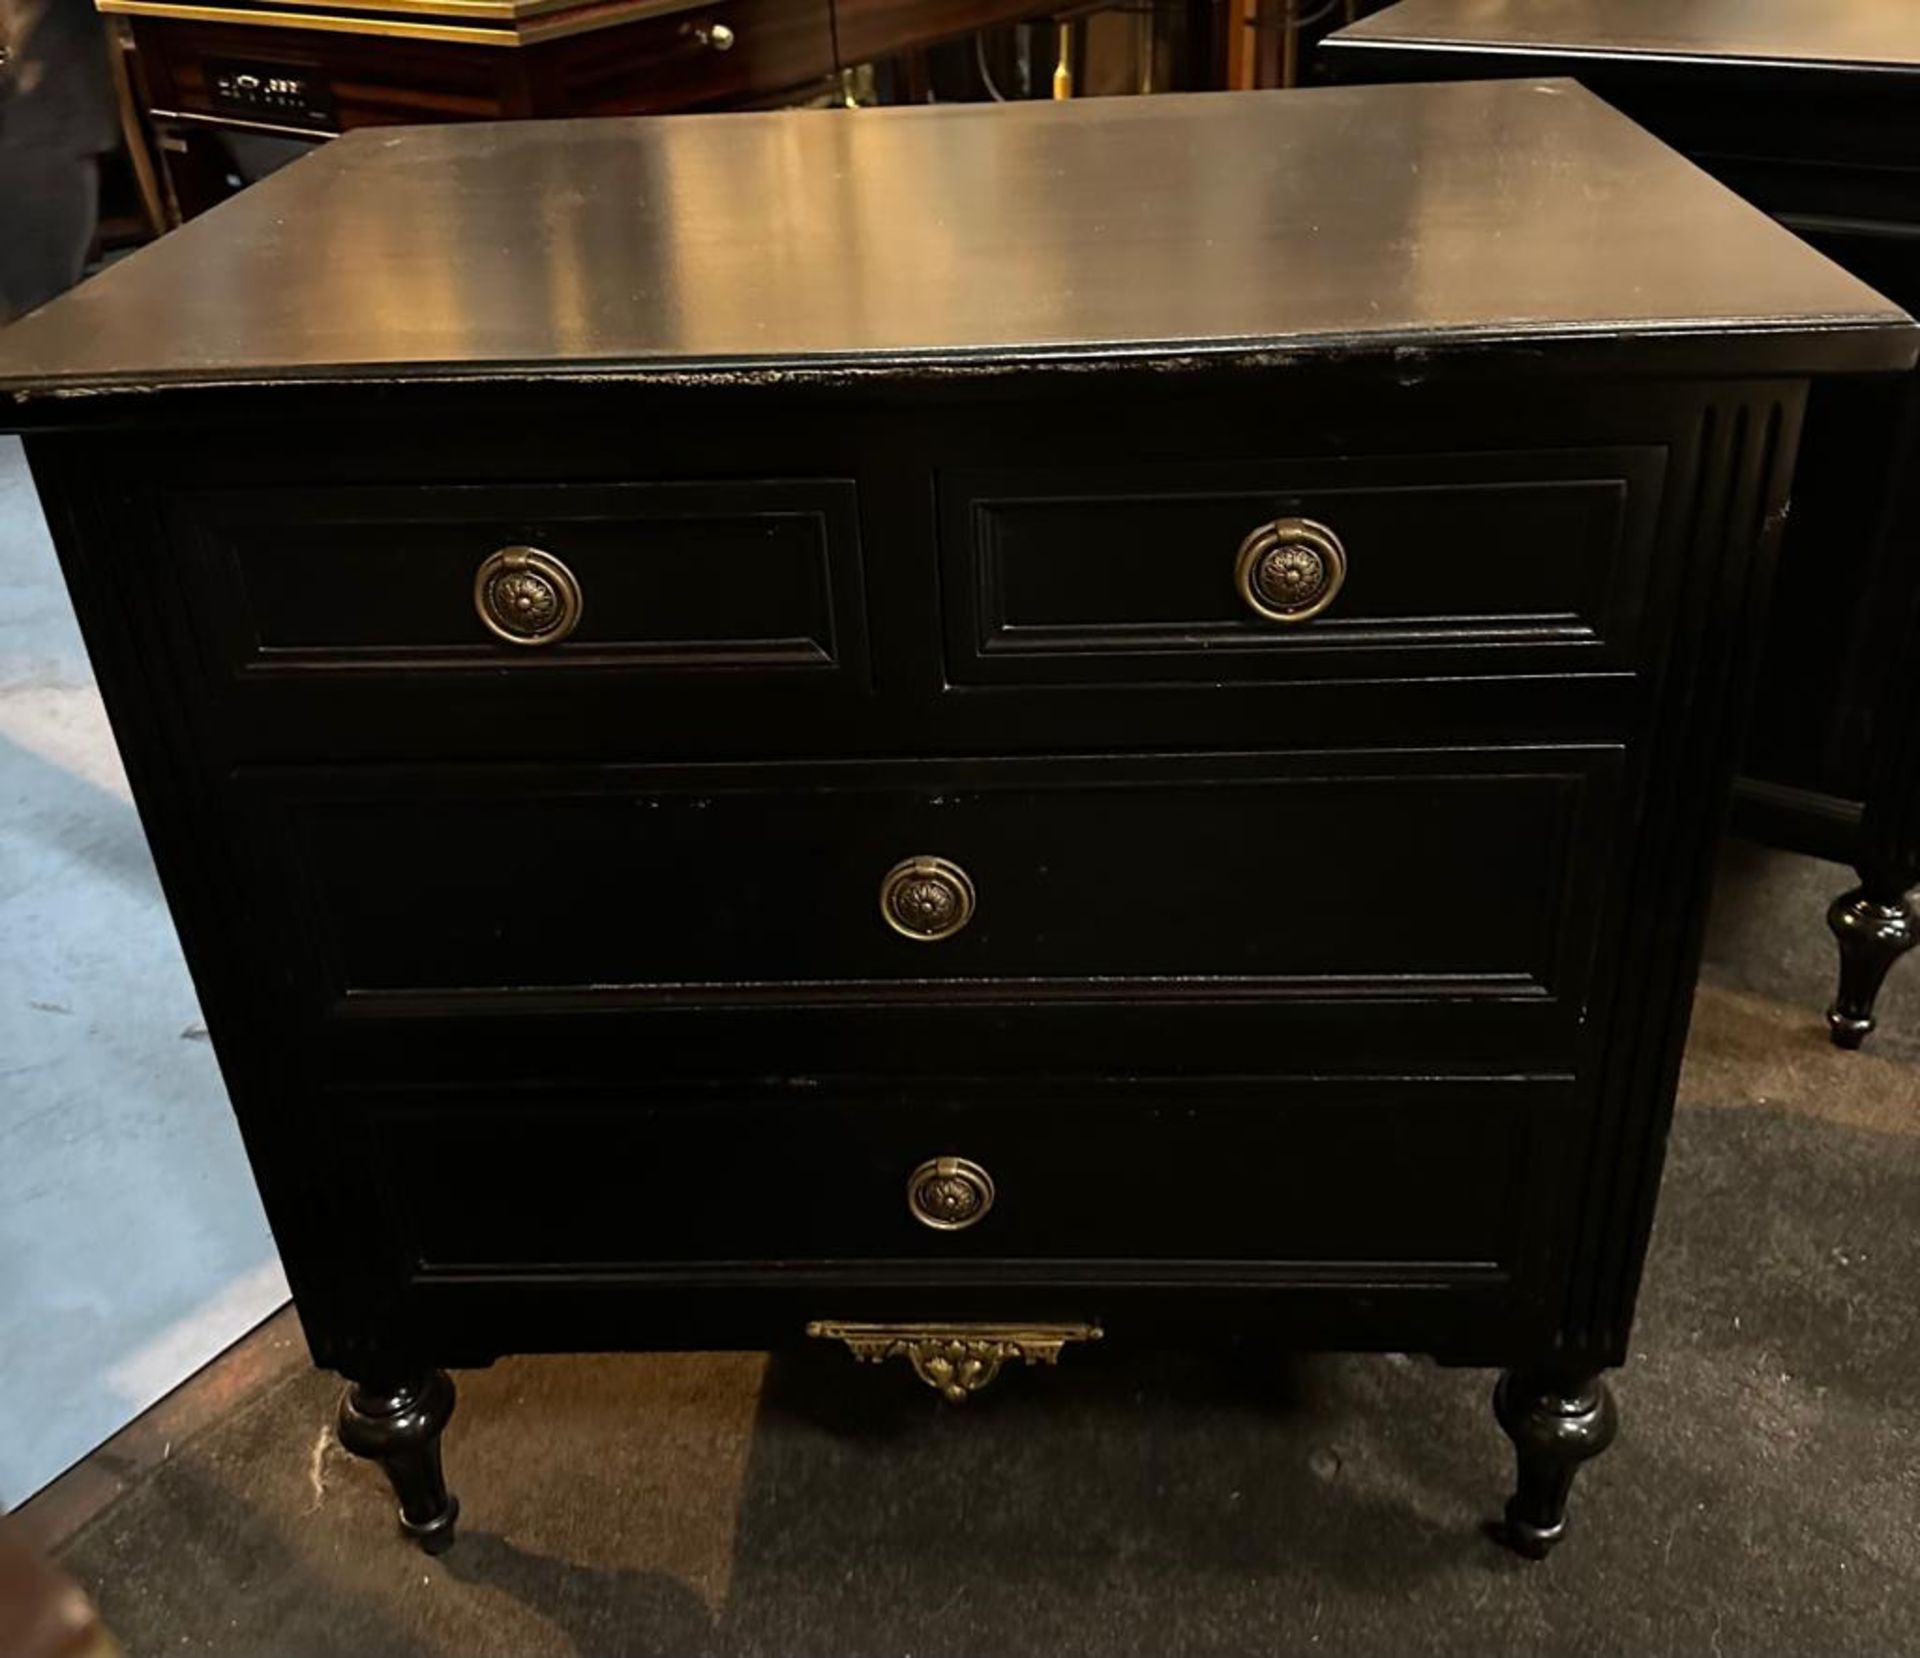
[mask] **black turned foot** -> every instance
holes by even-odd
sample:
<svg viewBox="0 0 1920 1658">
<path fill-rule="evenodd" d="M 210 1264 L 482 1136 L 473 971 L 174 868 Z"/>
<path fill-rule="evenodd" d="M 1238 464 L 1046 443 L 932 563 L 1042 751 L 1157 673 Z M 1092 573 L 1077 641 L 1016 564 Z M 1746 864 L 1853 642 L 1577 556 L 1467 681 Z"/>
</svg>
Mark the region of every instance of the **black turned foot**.
<svg viewBox="0 0 1920 1658">
<path fill-rule="evenodd" d="M 1862 888 L 1837 897 L 1828 912 L 1828 925 L 1838 941 L 1841 963 L 1838 995 L 1827 1016 L 1833 1042 L 1842 1048 L 1857 1049 L 1874 1026 L 1874 1003 L 1892 965 L 1917 942 L 1914 918 L 1903 897 L 1889 904 L 1870 898 Z"/>
<path fill-rule="evenodd" d="M 1614 1401 L 1602 1378 L 1561 1378 L 1511 1370 L 1501 1377 L 1494 1394 L 1495 1415 L 1517 1450 L 1517 1489 L 1506 1505 L 1504 1539 L 1516 1552 L 1533 1559 L 1543 1559 L 1567 1532 L 1567 1499 L 1580 1464 L 1604 1451 L 1617 1433 L 1618 1419 Z"/>
<path fill-rule="evenodd" d="M 455 1404 L 455 1386 L 446 1372 L 433 1369 L 402 1383 L 354 1383 L 340 1401 L 338 1440 L 348 1452 L 380 1463 L 398 1497 L 400 1526 L 428 1554 L 442 1553 L 454 1540 L 459 1501 L 447 1491 L 441 1466 L 440 1437 Z"/>
</svg>

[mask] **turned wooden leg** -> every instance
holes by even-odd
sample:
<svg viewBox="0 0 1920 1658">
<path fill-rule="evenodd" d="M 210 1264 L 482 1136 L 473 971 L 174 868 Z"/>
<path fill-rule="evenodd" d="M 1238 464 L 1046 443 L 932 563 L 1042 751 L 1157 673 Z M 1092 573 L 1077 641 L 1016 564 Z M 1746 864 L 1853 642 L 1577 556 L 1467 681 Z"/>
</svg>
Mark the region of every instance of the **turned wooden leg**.
<svg viewBox="0 0 1920 1658">
<path fill-rule="evenodd" d="M 1542 1372 L 1510 1371 L 1502 1376 L 1493 1394 L 1496 1417 L 1516 1448 L 1517 1486 L 1505 1509 L 1505 1541 L 1518 1552 L 1532 1559 L 1543 1559 L 1567 1532 L 1567 1501 L 1579 1466 L 1607 1448 L 1617 1433 L 1618 1417 L 1612 1396 L 1600 1376 L 1558 1377 Z"/>
<path fill-rule="evenodd" d="M 1903 894 L 1888 902 L 1874 899 L 1863 886 L 1836 898 L 1828 912 L 1827 921 L 1839 944 L 1840 962 L 1839 991 L 1827 1015 L 1832 1041 L 1840 1047 L 1857 1050 L 1874 1026 L 1874 1003 L 1892 965 L 1916 943 L 1915 920 Z"/>
<path fill-rule="evenodd" d="M 444 1371 L 434 1370 L 416 1374 L 404 1382 L 360 1382 L 350 1385 L 340 1402 L 338 1440 L 349 1453 L 380 1463 L 398 1499 L 400 1527 L 429 1554 L 438 1554 L 453 1543 L 459 1504 L 447 1490 L 441 1465 L 440 1436 L 456 1403 L 453 1381 Z"/>
<path fill-rule="evenodd" d="M 1843 1048 L 1858 1048 L 1874 1024 L 1874 1003 L 1890 968 L 1916 942 L 1916 928 L 1906 895 L 1920 883 L 1920 585 L 1914 574 L 1920 547 L 1920 374 L 1885 383 L 1897 388 L 1897 405 L 1876 422 L 1889 447 L 1874 467 L 1888 482 L 1872 534 L 1868 583 L 1858 595 L 1854 655 L 1870 705 L 1860 823 L 1851 856 L 1860 884 L 1832 904 L 1827 920 L 1839 943 L 1841 966 L 1838 994 L 1828 1016 L 1832 1041 Z"/>
</svg>

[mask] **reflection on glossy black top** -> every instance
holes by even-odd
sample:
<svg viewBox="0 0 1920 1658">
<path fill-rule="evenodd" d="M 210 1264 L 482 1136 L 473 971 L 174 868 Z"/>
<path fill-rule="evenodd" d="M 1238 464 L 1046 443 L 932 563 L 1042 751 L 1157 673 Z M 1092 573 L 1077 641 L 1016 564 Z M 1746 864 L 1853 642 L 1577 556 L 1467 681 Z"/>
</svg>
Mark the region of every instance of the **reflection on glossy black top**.
<svg viewBox="0 0 1920 1658">
<path fill-rule="evenodd" d="M 1920 73 L 1920 7 L 1911 0 L 1403 0 L 1329 37 L 1339 50 L 1377 45 L 1449 47 L 1605 57 L 1644 56 L 1798 66 L 1844 66 Z"/>
<path fill-rule="evenodd" d="M 1253 349 L 1298 355 L 1596 335 L 1708 335 L 1744 371 L 1762 366 L 1745 334 L 1774 335 L 1776 370 L 1909 362 L 1914 337 L 1902 314 L 1571 83 L 1516 82 L 864 112 L 817 111 L 616 121 L 466 125 L 354 133 L 114 268 L 0 338 L 0 386 L 35 388 L 587 369 L 1071 362 Z"/>
</svg>

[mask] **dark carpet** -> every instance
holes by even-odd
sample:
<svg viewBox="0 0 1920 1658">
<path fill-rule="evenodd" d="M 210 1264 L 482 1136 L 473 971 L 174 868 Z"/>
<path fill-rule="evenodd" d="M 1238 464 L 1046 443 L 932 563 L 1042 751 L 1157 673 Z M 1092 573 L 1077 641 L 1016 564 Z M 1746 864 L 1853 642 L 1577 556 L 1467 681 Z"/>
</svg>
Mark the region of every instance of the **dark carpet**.
<svg viewBox="0 0 1920 1658">
<path fill-rule="evenodd" d="M 401 1545 L 379 1476 L 330 1445 L 334 1381 L 289 1366 L 170 1454 L 68 1543 L 62 1553 L 131 1654 L 588 1655 L 1355 1654 L 1896 1654 L 1920 1651 L 1920 1324 L 1920 1083 L 1908 1030 L 1857 1056 L 1829 1049 L 1819 1019 L 1829 962 L 1818 913 L 1837 877 L 1825 866 L 1742 853 L 1727 867 L 1631 1365 L 1618 1376 L 1622 1440 L 1581 1477 L 1572 1538 L 1543 1566 L 1519 1562 L 1481 1534 L 1507 1491 L 1508 1452 L 1487 1408 L 1491 1377 L 1408 1358 L 1134 1354 L 1114 1345 L 1068 1352 L 1057 1371 L 1014 1371 L 962 1410 L 944 1406 L 899 1366 L 857 1367 L 839 1351 L 515 1361 L 464 1376 L 446 1458 L 464 1505 L 462 1541 L 437 1561 Z"/>
</svg>

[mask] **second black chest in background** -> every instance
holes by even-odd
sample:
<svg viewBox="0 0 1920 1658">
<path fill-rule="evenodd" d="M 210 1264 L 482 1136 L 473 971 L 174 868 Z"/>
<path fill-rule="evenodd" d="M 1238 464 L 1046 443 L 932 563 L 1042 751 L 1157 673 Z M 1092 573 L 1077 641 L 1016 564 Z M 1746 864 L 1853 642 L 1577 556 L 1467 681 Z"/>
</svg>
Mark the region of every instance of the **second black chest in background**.
<svg viewBox="0 0 1920 1658">
<path fill-rule="evenodd" d="M 1908 308 L 1920 305 L 1920 11 L 1876 0 L 1718 6 L 1703 0 L 1600 0 L 1573 6 L 1518 0 L 1478 6 L 1455 0 L 1405 0 L 1331 35 L 1321 47 L 1324 66 L 1342 80 L 1412 80 L 1570 74 L 1841 264 Z M 1920 881 L 1920 375 L 1816 382 L 1811 397 L 1766 645 L 1735 800 L 1734 828 L 1777 845 L 1855 866 L 1861 885 L 1836 899 L 1828 915 L 1843 957 L 1840 988 L 1828 1018 L 1835 1042 L 1857 1047 L 1871 1028 L 1878 989 L 1891 965 L 1918 937 L 1906 894 Z"/>
</svg>

